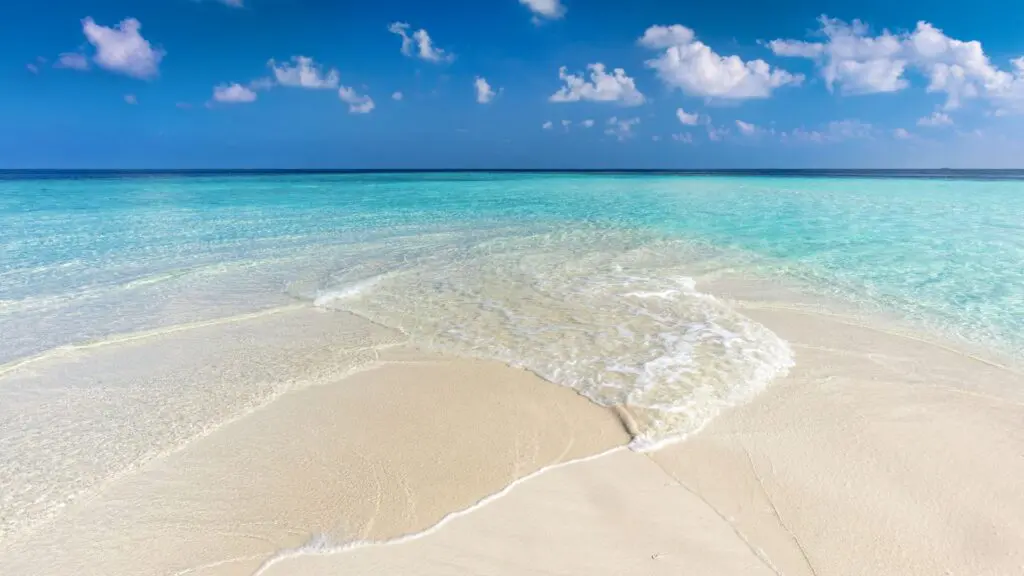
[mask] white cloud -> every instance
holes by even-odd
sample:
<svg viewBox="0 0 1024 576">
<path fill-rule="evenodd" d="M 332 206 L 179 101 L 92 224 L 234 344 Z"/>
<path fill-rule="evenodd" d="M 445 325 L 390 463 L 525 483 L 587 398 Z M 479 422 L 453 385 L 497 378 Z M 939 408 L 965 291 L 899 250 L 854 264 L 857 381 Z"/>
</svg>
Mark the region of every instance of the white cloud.
<svg viewBox="0 0 1024 576">
<path fill-rule="evenodd" d="M 223 84 L 214 88 L 213 101 L 224 103 L 249 103 L 254 102 L 257 98 L 256 92 L 238 83 Z"/>
<path fill-rule="evenodd" d="M 802 128 L 797 128 L 789 132 L 782 132 L 781 137 L 782 141 L 786 142 L 791 141 L 821 143 L 826 142 L 825 134 L 816 130 L 811 130 L 809 131 Z"/>
<path fill-rule="evenodd" d="M 339 98 L 344 102 L 349 105 L 349 112 L 353 114 L 366 114 L 370 112 L 375 108 L 375 104 L 371 97 L 367 95 L 359 95 L 352 87 L 342 86 L 339 89 Z"/>
<path fill-rule="evenodd" d="M 218 0 L 218 2 L 231 7 L 240 8 L 244 7 L 244 0 Z"/>
<path fill-rule="evenodd" d="M 651 137 L 652 141 L 657 142 L 661 140 L 661 137 L 658 135 L 654 135 Z"/>
<path fill-rule="evenodd" d="M 476 99 L 479 104 L 486 104 L 491 102 L 496 95 L 496 93 L 484 77 L 476 77 L 474 84 L 476 92 Z"/>
<path fill-rule="evenodd" d="M 633 136 L 633 127 L 640 123 L 640 118 L 620 119 L 616 117 L 610 117 L 607 123 L 609 127 L 605 129 L 605 134 L 616 137 L 619 141 L 623 141 Z"/>
<path fill-rule="evenodd" d="M 87 39 L 96 49 L 94 60 L 99 66 L 110 71 L 141 79 L 153 78 L 159 74 L 159 64 L 167 52 L 160 49 L 155 49 L 140 35 L 141 25 L 139 21 L 133 18 L 125 19 L 115 29 L 98 25 L 90 16 L 82 20 L 83 31 Z"/>
<path fill-rule="evenodd" d="M 676 133 L 671 135 L 674 141 L 681 142 L 689 144 L 693 144 L 693 138 L 692 134 L 688 133 Z"/>
<path fill-rule="evenodd" d="M 547 121 L 542 124 L 542 129 L 545 130 L 550 130 L 553 128 L 553 124 L 551 121 Z"/>
<path fill-rule="evenodd" d="M 935 112 L 929 116 L 918 119 L 917 124 L 918 126 L 927 127 L 935 127 L 948 126 L 953 124 L 953 121 L 948 114 L 941 112 Z"/>
<path fill-rule="evenodd" d="M 826 133 L 832 140 L 836 141 L 858 139 L 872 139 L 873 125 L 856 119 L 847 119 L 845 120 L 828 122 Z"/>
<path fill-rule="evenodd" d="M 728 129 L 723 127 L 719 128 L 712 125 L 708 124 L 706 129 L 707 131 L 707 135 L 709 140 L 716 142 L 723 140 L 729 133 Z"/>
<path fill-rule="evenodd" d="M 758 127 L 756 125 L 742 121 L 737 119 L 735 123 L 740 133 L 746 136 L 750 136 L 755 134 L 758 130 Z"/>
<path fill-rule="evenodd" d="M 416 57 L 423 60 L 436 63 L 450 62 L 454 59 L 454 55 L 434 46 L 433 41 L 425 29 L 418 29 L 409 36 L 410 25 L 403 22 L 394 22 L 388 26 L 389 32 L 401 36 L 402 40 L 401 53 L 410 57 Z"/>
<path fill-rule="evenodd" d="M 680 123 L 687 126 L 694 126 L 698 124 L 699 120 L 699 115 L 695 113 L 693 114 L 686 113 L 682 108 L 677 108 L 676 115 Z"/>
<path fill-rule="evenodd" d="M 566 12 L 565 7 L 561 4 L 560 0 L 519 0 L 521 4 L 527 6 L 535 16 L 535 18 L 554 19 L 558 19 L 564 16 Z"/>
<path fill-rule="evenodd" d="M 124 100 L 127 104 L 132 105 L 136 105 L 138 102 L 137 97 L 133 94 L 127 94 L 124 96 Z"/>
<path fill-rule="evenodd" d="M 594 126 L 595 125 L 595 121 L 591 119 L 587 119 L 583 121 L 582 120 L 581 125 L 586 128 L 590 128 Z"/>
<path fill-rule="evenodd" d="M 784 142 L 790 141 L 820 143 L 835 143 L 852 140 L 873 139 L 874 127 L 870 124 L 854 119 L 847 119 L 839 121 L 832 121 L 819 130 L 806 130 L 802 128 L 797 128 L 788 133 L 784 132 L 780 135 Z"/>
<path fill-rule="evenodd" d="M 293 64 L 283 63 L 279 66 L 274 59 L 269 60 L 267 64 L 272 70 L 277 83 L 283 86 L 311 89 L 333 89 L 338 87 L 340 82 L 339 73 L 334 69 L 330 69 L 325 74 L 322 67 L 311 58 L 303 56 L 293 56 L 290 61 Z"/>
<path fill-rule="evenodd" d="M 61 53 L 54 65 L 55 68 L 62 68 L 83 71 L 89 70 L 90 66 L 88 61 L 85 55 L 78 53 Z"/>
<path fill-rule="evenodd" d="M 1024 66 L 1021 59 L 1011 60 L 1011 71 L 1003 71 L 992 64 L 978 41 L 963 41 L 946 36 L 942 31 L 928 22 L 920 21 L 912 32 L 892 33 L 886 30 L 876 36 L 871 36 L 867 25 L 855 19 L 851 24 L 822 15 L 820 33 L 826 39 L 821 42 L 808 42 L 797 40 L 776 40 L 767 44 L 777 55 L 808 58 L 815 61 L 830 90 L 838 86 L 841 92 L 849 94 L 864 94 L 899 91 L 908 87 L 907 72 L 913 70 L 928 79 L 927 92 L 943 92 L 946 96 L 945 109 L 956 109 L 967 99 L 982 97 L 987 99 L 1000 111 L 1024 111 Z"/>
<path fill-rule="evenodd" d="M 773 67 L 761 59 L 744 62 L 739 56 L 721 56 L 696 39 L 693 30 L 681 25 L 667 26 L 652 26 L 646 30 L 638 44 L 647 48 L 664 51 L 661 55 L 646 62 L 647 66 L 655 70 L 661 80 L 670 87 L 677 88 L 688 94 L 710 98 L 738 100 L 769 97 L 774 89 L 787 85 L 800 85 L 804 76 Z"/>
<path fill-rule="evenodd" d="M 820 33 L 828 39 L 823 43 L 794 40 L 773 40 L 767 44 L 775 54 L 780 56 L 808 58 L 816 61 L 830 91 L 838 87 L 845 94 L 864 94 L 899 91 L 908 84 L 902 77 L 907 64 L 907 60 L 901 57 L 902 45 L 901 39 L 885 30 L 877 37 L 867 37 L 868 27 L 856 19 L 850 24 L 823 16 L 819 20 L 821 27 Z"/>
<path fill-rule="evenodd" d="M 635 81 L 620 68 L 614 69 L 612 74 L 608 74 L 603 63 L 594 63 L 587 66 L 590 73 L 590 82 L 586 80 L 583 75 L 569 74 L 565 66 L 559 68 L 559 78 L 566 84 L 548 99 L 552 102 L 561 103 L 585 101 L 602 102 L 617 102 L 625 106 L 636 106 L 645 103 L 645 97 L 636 88 Z"/>
<path fill-rule="evenodd" d="M 898 128 L 893 130 L 892 134 L 895 139 L 904 140 L 911 139 L 912 135 L 905 129 L 901 128 Z"/>
<path fill-rule="evenodd" d="M 692 43 L 695 39 L 695 33 L 690 29 L 677 23 L 676 25 L 666 26 L 655 25 L 647 29 L 639 42 L 643 46 L 652 49 L 665 49 Z"/>
<path fill-rule="evenodd" d="M 400 91 L 395 91 L 391 96 L 392 99 L 396 101 L 402 101 L 404 97 L 402 92 Z"/>
</svg>

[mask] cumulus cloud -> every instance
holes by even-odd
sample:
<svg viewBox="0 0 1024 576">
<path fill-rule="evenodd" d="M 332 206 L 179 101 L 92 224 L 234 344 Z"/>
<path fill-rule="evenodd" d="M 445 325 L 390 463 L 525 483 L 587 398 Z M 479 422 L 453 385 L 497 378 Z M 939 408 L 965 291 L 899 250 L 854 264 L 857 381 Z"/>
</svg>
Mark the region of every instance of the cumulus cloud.
<svg viewBox="0 0 1024 576">
<path fill-rule="evenodd" d="M 904 140 L 911 139 L 912 135 L 905 129 L 901 128 L 897 128 L 893 130 L 892 134 L 894 138 L 900 140 Z"/>
<path fill-rule="evenodd" d="M 124 96 L 124 100 L 127 104 L 132 105 L 136 105 L 138 102 L 137 97 L 133 94 L 127 94 Z"/>
<path fill-rule="evenodd" d="M 590 128 L 594 126 L 595 125 L 595 121 L 591 119 L 587 119 L 583 121 L 582 120 L 581 125 L 586 128 Z"/>
<path fill-rule="evenodd" d="M 645 103 L 645 97 L 636 88 L 635 81 L 620 68 L 614 69 L 612 74 L 608 74 L 603 63 L 594 63 L 587 66 L 590 73 L 590 82 L 582 75 L 570 74 L 564 66 L 559 69 L 559 78 L 566 84 L 550 97 L 549 102 L 562 103 L 585 101 L 602 102 L 616 102 L 626 106 L 637 106 Z"/>
<path fill-rule="evenodd" d="M 421 59 L 430 62 L 437 63 L 450 62 L 455 59 L 453 55 L 440 48 L 434 46 L 433 41 L 425 29 L 416 30 L 410 36 L 409 32 L 411 28 L 409 24 L 402 22 L 394 22 L 388 26 L 388 31 L 401 37 L 402 41 L 401 51 L 404 55 Z"/>
<path fill-rule="evenodd" d="M 746 136 L 750 136 L 755 134 L 758 130 L 758 127 L 754 124 L 745 122 L 737 119 L 735 123 L 740 133 Z"/>
<path fill-rule="evenodd" d="M 641 46 L 651 49 L 664 51 L 657 57 L 646 62 L 647 66 L 655 70 L 660 79 L 669 87 L 678 88 L 687 94 L 709 98 L 739 100 L 769 97 L 774 89 L 787 85 L 800 85 L 804 76 L 773 67 L 762 60 L 743 61 L 739 56 L 721 56 L 699 40 L 691 29 L 678 24 L 670 26 L 651 26 L 638 41 Z"/>
<path fill-rule="evenodd" d="M 402 92 L 400 91 L 395 91 L 391 96 L 392 99 L 396 101 L 402 101 L 404 97 Z"/>
<path fill-rule="evenodd" d="M 141 23 L 133 18 L 125 19 L 115 28 L 105 27 L 97 24 L 90 16 L 82 20 L 83 31 L 87 39 L 97 50 L 93 59 L 99 67 L 135 78 L 146 79 L 153 78 L 159 74 L 159 64 L 167 52 L 160 49 L 154 49 L 148 41 L 140 35 Z"/>
<path fill-rule="evenodd" d="M 85 55 L 78 53 L 61 53 L 54 65 L 55 68 L 71 69 L 75 70 L 84 71 L 89 70 L 90 66 L 88 60 Z"/>
<path fill-rule="evenodd" d="M 699 115 L 695 113 L 693 114 L 686 113 L 682 108 L 677 108 L 676 115 L 680 123 L 687 126 L 694 126 L 698 124 L 699 120 Z"/>
<path fill-rule="evenodd" d="M 542 129 L 545 130 L 550 130 L 553 128 L 553 124 L 551 121 L 547 121 L 542 124 Z"/>
<path fill-rule="evenodd" d="M 692 134 L 688 133 L 676 133 L 671 136 L 674 141 L 690 144 L 694 143 L 693 142 L 693 138 Z"/>
<path fill-rule="evenodd" d="M 561 18 L 565 15 L 566 11 L 565 7 L 561 4 L 560 0 L 519 0 L 521 4 L 527 6 L 534 15 L 536 19 L 557 19 Z"/>
<path fill-rule="evenodd" d="M 345 103 L 349 105 L 349 112 L 353 114 L 366 114 L 370 112 L 375 108 L 375 104 L 371 97 L 367 95 L 359 95 L 352 87 L 342 86 L 339 89 L 339 98 Z"/>
<path fill-rule="evenodd" d="M 917 126 L 930 127 L 935 127 L 948 126 L 953 124 L 953 121 L 949 115 L 942 112 L 935 112 L 929 116 L 920 118 L 917 122 Z"/>
<path fill-rule="evenodd" d="M 491 102 L 496 95 L 496 93 L 484 77 L 476 77 L 474 83 L 477 103 L 484 104 Z"/>
<path fill-rule="evenodd" d="M 256 92 L 238 83 L 233 83 L 229 84 L 223 84 L 214 88 L 213 100 L 217 102 L 230 104 L 239 103 L 249 103 L 254 102 L 257 98 Z"/>
<path fill-rule="evenodd" d="M 815 60 L 830 91 L 838 87 L 845 94 L 865 94 L 897 91 L 907 87 L 907 82 L 902 78 L 908 61 L 900 55 L 903 51 L 902 40 L 886 30 L 876 37 L 868 37 L 868 27 L 856 19 L 850 24 L 823 16 L 819 20 L 821 25 L 820 34 L 826 38 L 825 42 L 808 42 L 797 40 L 772 40 L 767 46 L 777 55 L 787 57 L 797 57 Z"/>
<path fill-rule="evenodd" d="M 956 109 L 967 99 L 985 97 L 1000 111 L 1024 111 L 1024 59 L 1011 60 L 1011 71 L 1004 71 L 993 65 L 978 41 L 964 41 L 947 36 L 932 24 L 920 20 L 912 32 L 891 33 L 888 29 L 872 37 L 868 25 L 858 20 L 849 23 L 823 16 L 819 19 L 822 41 L 774 40 L 767 44 L 777 55 L 806 58 L 815 61 L 830 90 L 838 89 L 845 94 L 866 94 L 900 91 L 911 85 L 906 77 L 911 69 L 928 80 L 926 91 L 946 94 L 945 109 Z"/>
<path fill-rule="evenodd" d="M 339 73 L 334 68 L 326 72 L 311 58 L 303 56 L 293 56 L 290 61 L 279 65 L 272 58 L 267 64 L 272 70 L 277 83 L 283 86 L 311 89 L 334 89 L 338 87 L 340 82 Z"/>
<path fill-rule="evenodd" d="M 616 137 L 621 142 L 634 136 L 633 127 L 640 123 L 640 119 L 635 117 L 628 119 L 620 119 L 616 117 L 610 117 L 607 122 L 608 127 L 605 130 L 605 134 Z"/>
</svg>

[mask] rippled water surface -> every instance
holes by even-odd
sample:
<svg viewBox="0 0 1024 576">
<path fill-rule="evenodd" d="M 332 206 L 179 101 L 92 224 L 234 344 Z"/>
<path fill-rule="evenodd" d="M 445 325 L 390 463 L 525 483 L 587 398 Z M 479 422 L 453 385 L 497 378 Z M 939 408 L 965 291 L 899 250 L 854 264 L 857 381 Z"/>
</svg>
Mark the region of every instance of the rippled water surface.
<svg viewBox="0 0 1024 576">
<path fill-rule="evenodd" d="M 976 342 L 995 343 L 1019 352 L 1024 331 L 1024 182 L 1012 181 L 897 179 L 466 174 L 330 175 L 1 180 L 0 189 L 0 362 L 69 342 L 275 304 L 297 294 L 330 289 L 387 270 L 389 255 L 400 249 L 408 267 L 440 245 L 458 258 L 481 237 L 526 238 L 553 230 L 582 232 L 552 250 L 598 249 L 605 230 L 621 235 L 706 246 L 709 257 L 742 259 L 773 273 L 788 275 L 845 298 L 875 305 L 932 324 Z M 627 248 L 611 242 L 608 251 Z"/>
</svg>

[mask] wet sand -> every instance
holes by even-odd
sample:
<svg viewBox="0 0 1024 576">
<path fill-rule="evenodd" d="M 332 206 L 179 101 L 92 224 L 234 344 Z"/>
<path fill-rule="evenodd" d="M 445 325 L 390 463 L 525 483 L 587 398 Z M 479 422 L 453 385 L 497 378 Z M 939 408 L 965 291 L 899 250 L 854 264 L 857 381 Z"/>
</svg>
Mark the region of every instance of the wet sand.
<svg viewBox="0 0 1024 576">
<path fill-rule="evenodd" d="M 434 575 L 479 574 L 711 574 L 861 575 L 1010 574 L 1024 570 L 1024 424 L 1024 380 L 1016 369 L 903 330 L 863 324 L 865 318 L 836 314 L 787 294 L 754 293 L 738 283 L 721 282 L 711 290 L 731 296 L 736 307 L 790 341 L 797 353 L 797 368 L 750 404 L 729 411 L 691 439 L 645 455 L 625 451 L 551 470 L 511 490 L 507 495 L 416 539 L 347 551 L 321 549 L 282 559 L 263 571 L 264 575 L 357 573 Z"/>
<path fill-rule="evenodd" d="M 1024 379 L 1013 365 L 979 357 L 962 348 L 783 293 L 724 279 L 705 281 L 707 289 L 786 339 L 796 352 L 796 367 L 752 402 L 728 411 L 687 440 L 647 454 L 626 450 L 628 415 L 592 404 L 575 393 L 498 363 L 447 358 L 413 349 L 397 336 L 375 335 L 381 345 L 349 375 L 315 379 L 317 384 L 295 388 L 238 418 L 91 491 L 30 537 L 0 542 L 0 572 L 16 574 L 378 575 L 659 574 L 913 575 L 1021 573 L 1024 560 Z M 346 335 L 363 329 L 355 317 L 320 315 L 328 322 L 349 321 Z M 215 369 L 201 377 L 235 377 Z M 168 346 L 163 340 L 138 346 Z"/>
</svg>

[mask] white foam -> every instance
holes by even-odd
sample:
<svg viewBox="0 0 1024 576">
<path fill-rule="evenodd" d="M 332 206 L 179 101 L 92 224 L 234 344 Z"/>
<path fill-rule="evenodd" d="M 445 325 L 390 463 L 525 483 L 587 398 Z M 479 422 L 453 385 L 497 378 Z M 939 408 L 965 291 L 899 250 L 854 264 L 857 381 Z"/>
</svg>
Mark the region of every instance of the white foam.
<svg viewBox="0 0 1024 576">
<path fill-rule="evenodd" d="M 314 305 L 320 307 L 331 307 L 332 304 L 348 299 L 357 297 L 365 293 L 382 280 L 384 276 L 376 276 L 347 286 L 336 289 L 318 291 L 314 300 Z"/>
<path fill-rule="evenodd" d="M 632 447 L 643 449 L 690 435 L 729 407 L 749 400 L 793 364 L 792 352 L 784 340 L 713 296 L 701 293 L 686 272 L 693 262 L 685 243 L 641 239 L 613 231 L 575 231 L 531 235 L 504 231 L 504 236 L 448 238 L 452 246 L 409 258 L 401 246 L 391 246 L 395 264 L 368 280 L 323 289 L 316 298 L 316 304 L 348 310 L 409 335 L 421 345 L 446 353 L 499 360 L 531 371 L 548 380 L 572 388 L 600 405 L 629 407 L 634 413 L 638 431 Z"/>
</svg>

